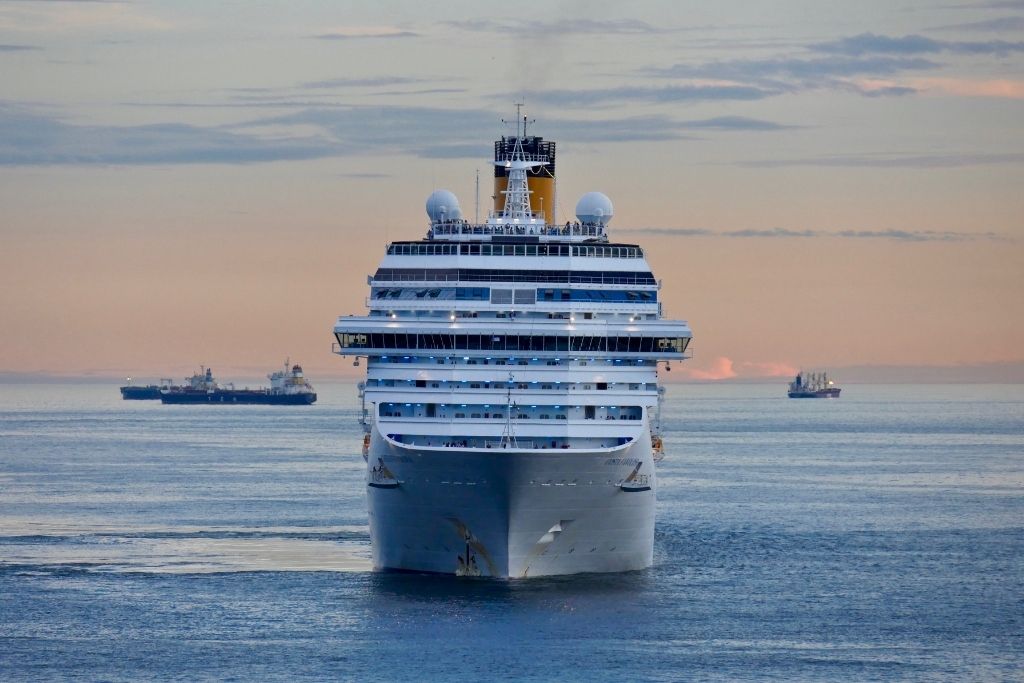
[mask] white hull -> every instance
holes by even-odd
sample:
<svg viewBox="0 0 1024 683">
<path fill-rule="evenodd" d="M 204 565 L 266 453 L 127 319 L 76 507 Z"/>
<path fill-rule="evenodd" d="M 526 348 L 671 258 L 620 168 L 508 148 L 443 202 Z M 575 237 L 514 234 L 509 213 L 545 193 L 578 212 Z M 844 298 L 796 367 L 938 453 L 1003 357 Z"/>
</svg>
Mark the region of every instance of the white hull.
<svg viewBox="0 0 1024 683">
<path fill-rule="evenodd" d="M 585 450 L 472 449 L 411 447 L 387 439 L 375 430 L 368 454 L 367 485 L 373 560 L 376 569 L 519 578 L 589 572 L 617 572 L 644 568 L 652 565 L 656 484 L 650 439 L 646 428 L 641 438 L 617 448 Z"/>
</svg>

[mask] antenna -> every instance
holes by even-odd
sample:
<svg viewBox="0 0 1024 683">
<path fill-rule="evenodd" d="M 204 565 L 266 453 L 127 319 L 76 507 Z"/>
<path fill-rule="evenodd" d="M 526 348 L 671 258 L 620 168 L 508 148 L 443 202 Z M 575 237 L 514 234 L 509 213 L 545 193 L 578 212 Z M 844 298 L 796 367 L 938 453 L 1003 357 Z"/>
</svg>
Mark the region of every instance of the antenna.
<svg viewBox="0 0 1024 683">
<path fill-rule="evenodd" d="M 474 223 L 479 224 L 479 209 L 480 205 L 479 184 L 479 170 L 477 167 L 476 172 L 475 213 L 475 218 Z"/>
<path fill-rule="evenodd" d="M 526 105 L 520 101 L 513 104 L 516 108 L 516 118 L 515 122 L 516 128 L 516 137 L 526 137 L 526 133 L 527 125 L 535 122 L 535 119 L 529 121 L 526 116 L 522 114 L 522 108 Z M 509 125 L 511 122 L 501 118 L 502 123 Z M 522 126 L 522 131 L 520 134 L 520 123 Z"/>
</svg>

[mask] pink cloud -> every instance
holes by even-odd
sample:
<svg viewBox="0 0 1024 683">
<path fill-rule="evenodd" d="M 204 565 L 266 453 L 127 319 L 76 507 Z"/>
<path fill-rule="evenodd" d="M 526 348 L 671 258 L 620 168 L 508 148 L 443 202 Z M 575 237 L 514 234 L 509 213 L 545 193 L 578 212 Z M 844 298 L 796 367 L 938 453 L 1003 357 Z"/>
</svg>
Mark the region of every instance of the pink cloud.
<svg viewBox="0 0 1024 683">
<path fill-rule="evenodd" d="M 725 357 L 718 357 L 712 363 L 710 368 L 706 370 L 701 370 L 694 368 L 687 368 L 686 372 L 690 378 L 700 380 L 721 380 L 736 377 L 736 373 L 733 368 L 733 361 Z"/>
<path fill-rule="evenodd" d="M 986 97 L 1010 99 L 1024 99 L 1024 81 L 1003 79 L 976 80 L 949 78 L 926 78 L 912 80 L 911 85 L 917 89 L 932 93 L 965 97 Z"/>
<path fill-rule="evenodd" d="M 683 366 L 683 375 L 690 379 L 704 381 L 714 381 L 738 378 L 745 379 L 787 377 L 792 377 L 797 373 L 798 369 L 788 363 L 780 362 L 750 362 L 746 361 L 736 362 L 727 357 L 717 357 L 707 367 L 701 368 Z"/>
<path fill-rule="evenodd" d="M 1009 99 L 1024 99 L 1024 81 L 1005 79 L 926 78 L 916 78 L 905 81 L 860 78 L 847 81 L 865 94 L 883 93 L 887 90 L 898 89 L 907 89 L 925 94 L 964 97 L 983 97 Z"/>
</svg>

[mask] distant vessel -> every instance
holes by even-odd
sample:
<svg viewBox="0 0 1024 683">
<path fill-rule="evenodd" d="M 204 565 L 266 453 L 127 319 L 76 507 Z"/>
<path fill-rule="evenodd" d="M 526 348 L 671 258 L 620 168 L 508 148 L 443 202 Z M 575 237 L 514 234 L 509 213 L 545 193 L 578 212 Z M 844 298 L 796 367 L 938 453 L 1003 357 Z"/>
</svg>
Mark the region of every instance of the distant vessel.
<svg viewBox="0 0 1024 683">
<path fill-rule="evenodd" d="M 841 389 L 835 386 L 833 381 L 828 379 L 827 373 L 808 373 L 805 377 L 803 372 L 799 372 L 789 385 L 788 398 L 836 398 L 840 396 Z"/>
<path fill-rule="evenodd" d="M 164 404 L 188 404 L 207 403 L 230 404 L 295 405 L 309 405 L 316 401 L 317 395 L 308 380 L 304 377 L 302 367 L 296 364 L 289 369 L 286 361 L 283 371 L 277 371 L 267 376 L 271 381 L 271 388 L 235 389 L 232 384 L 221 385 L 214 379 L 210 368 L 206 368 L 186 379 L 187 384 L 182 386 L 161 386 L 159 397 Z"/>
<path fill-rule="evenodd" d="M 152 384 L 144 386 L 136 386 L 131 384 L 132 378 L 126 378 L 127 384 L 119 388 L 121 395 L 124 400 L 159 400 L 161 397 L 161 387 L 170 385 L 171 380 L 167 379 L 161 379 L 161 385 Z"/>
</svg>

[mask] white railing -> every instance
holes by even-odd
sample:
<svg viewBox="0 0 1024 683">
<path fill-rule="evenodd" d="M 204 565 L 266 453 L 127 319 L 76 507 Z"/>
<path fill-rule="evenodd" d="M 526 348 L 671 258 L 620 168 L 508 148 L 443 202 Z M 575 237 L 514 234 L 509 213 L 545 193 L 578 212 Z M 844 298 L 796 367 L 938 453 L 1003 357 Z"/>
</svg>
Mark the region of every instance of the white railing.
<svg viewBox="0 0 1024 683">
<path fill-rule="evenodd" d="M 567 223 L 563 226 L 533 223 L 520 223 L 516 222 L 495 224 L 489 223 L 478 224 L 465 221 L 434 222 L 427 236 L 433 238 L 453 236 L 540 236 L 570 238 L 606 238 L 604 226 L 592 224 Z M 544 218 L 544 212 L 532 213 L 534 221 Z"/>
</svg>

